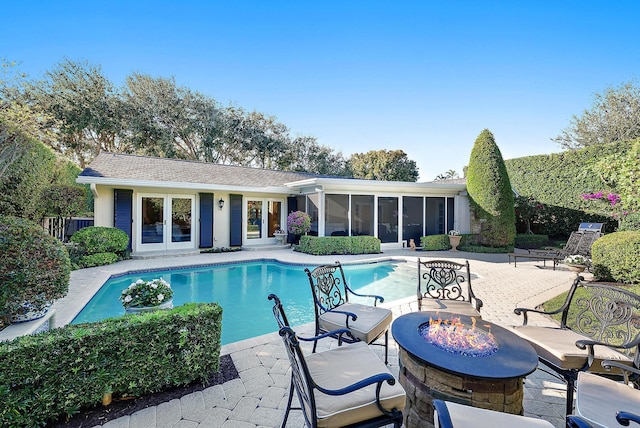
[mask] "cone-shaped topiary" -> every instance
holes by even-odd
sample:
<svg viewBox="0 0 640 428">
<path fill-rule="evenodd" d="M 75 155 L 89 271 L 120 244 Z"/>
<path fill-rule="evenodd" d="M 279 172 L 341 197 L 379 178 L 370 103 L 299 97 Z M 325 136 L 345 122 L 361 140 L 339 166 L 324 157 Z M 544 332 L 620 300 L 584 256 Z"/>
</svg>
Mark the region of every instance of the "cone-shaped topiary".
<svg viewBox="0 0 640 428">
<path fill-rule="evenodd" d="M 515 221 L 514 197 L 505 165 L 500 151 L 491 132 L 485 128 L 477 138 L 473 147 L 467 172 L 467 187 L 471 208 L 480 225 L 479 244 L 494 247 L 513 246 L 516 234 Z"/>
<path fill-rule="evenodd" d="M 6 216 L 0 216 L 0 317 L 6 320 L 12 316 L 19 316 L 30 310 L 39 311 L 47 308 L 54 299 L 64 297 L 68 291 L 70 272 L 70 263 L 68 254 L 63 244 L 58 240 L 50 236 L 39 226 L 27 220 Z M 30 306 L 23 306 L 26 302 Z"/>
</svg>

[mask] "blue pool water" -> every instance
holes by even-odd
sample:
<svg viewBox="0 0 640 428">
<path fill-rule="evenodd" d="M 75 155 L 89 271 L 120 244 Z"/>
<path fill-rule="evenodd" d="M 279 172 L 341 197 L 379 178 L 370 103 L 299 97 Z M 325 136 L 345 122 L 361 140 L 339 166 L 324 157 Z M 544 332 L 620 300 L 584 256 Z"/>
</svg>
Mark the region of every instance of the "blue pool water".
<svg viewBox="0 0 640 428">
<path fill-rule="evenodd" d="M 276 331 L 277 327 L 271 311 L 272 303 L 266 297 L 271 293 L 277 294 L 283 303 L 290 323 L 296 325 L 313 321 L 314 314 L 311 292 L 308 279 L 304 267 L 315 267 L 279 263 L 274 261 L 256 261 L 154 271 L 147 271 L 114 277 L 108 280 L 73 320 L 72 324 L 92 322 L 124 314 L 124 309 L 118 299 L 123 289 L 139 279 L 148 280 L 161 277 L 170 283 L 174 291 L 173 304 L 177 306 L 189 302 L 217 302 L 223 309 L 222 345 Z M 360 293 L 382 295 L 389 302 L 414 295 L 418 273 L 404 262 L 386 261 L 382 262 L 343 266 L 349 287 Z"/>
</svg>

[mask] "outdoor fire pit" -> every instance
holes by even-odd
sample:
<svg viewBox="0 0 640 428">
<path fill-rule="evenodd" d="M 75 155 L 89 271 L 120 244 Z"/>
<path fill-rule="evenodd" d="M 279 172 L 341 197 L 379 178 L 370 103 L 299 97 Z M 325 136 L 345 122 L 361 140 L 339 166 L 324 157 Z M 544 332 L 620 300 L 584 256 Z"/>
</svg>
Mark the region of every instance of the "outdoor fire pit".
<svg viewBox="0 0 640 428">
<path fill-rule="evenodd" d="M 459 315 L 433 312 L 417 312 L 401 316 L 392 323 L 392 334 L 400 348 L 400 381 L 407 393 L 407 404 L 405 410 L 405 424 L 408 428 L 419 427 L 434 427 L 432 399 L 442 399 L 472 406 L 515 414 L 523 414 L 523 378 L 537 369 L 538 357 L 531 345 L 512 332 L 489 322 Z"/>
</svg>

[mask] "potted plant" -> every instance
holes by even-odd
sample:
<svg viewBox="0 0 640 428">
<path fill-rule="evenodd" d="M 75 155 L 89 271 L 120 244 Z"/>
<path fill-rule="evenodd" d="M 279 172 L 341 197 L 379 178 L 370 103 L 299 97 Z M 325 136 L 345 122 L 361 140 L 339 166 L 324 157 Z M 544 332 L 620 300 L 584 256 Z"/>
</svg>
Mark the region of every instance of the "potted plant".
<svg viewBox="0 0 640 428">
<path fill-rule="evenodd" d="M 287 228 L 288 232 L 296 236 L 296 243 L 298 243 L 301 235 L 303 235 L 309 232 L 311 228 L 311 220 L 310 216 L 306 213 L 302 211 L 294 211 L 289 214 L 287 218 Z"/>
<path fill-rule="evenodd" d="M 274 232 L 274 236 L 278 241 L 281 244 L 283 244 L 286 238 L 287 234 L 287 232 L 279 228 L 279 225 L 278 227 Z"/>
<path fill-rule="evenodd" d="M 461 237 L 460 232 L 457 230 L 450 230 L 448 234 L 450 245 L 452 246 L 451 251 L 457 251 L 457 247 L 460 243 Z"/>
<path fill-rule="evenodd" d="M 570 270 L 579 273 L 583 272 L 590 263 L 590 261 L 587 257 L 580 255 L 569 255 L 564 259 L 564 263 L 568 266 Z"/>
<path fill-rule="evenodd" d="M 147 281 L 140 279 L 135 282 L 130 284 L 127 288 L 123 290 L 119 298 L 127 313 L 133 313 L 159 309 L 169 309 L 173 308 L 173 291 L 169 283 L 163 279 L 160 278 Z"/>
</svg>

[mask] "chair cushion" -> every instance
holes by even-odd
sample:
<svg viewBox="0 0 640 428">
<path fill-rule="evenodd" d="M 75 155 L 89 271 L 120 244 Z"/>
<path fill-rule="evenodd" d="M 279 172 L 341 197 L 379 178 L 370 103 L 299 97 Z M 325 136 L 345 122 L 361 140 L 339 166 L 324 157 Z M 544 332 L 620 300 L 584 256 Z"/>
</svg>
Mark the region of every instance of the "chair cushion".
<svg viewBox="0 0 640 428">
<path fill-rule="evenodd" d="M 452 423 L 454 427 L 492 428 L 500 427 L 537 428 L 550 428 L 554 426 L 546 420 L 532 418 L 468 406 L 450 402 L 446 402 L 446 406 L 449 411 Z M 440 426 L 437 419 L 437 413 L 434 414 L 435 428 Z"/>
<path fill-rule="evenodd" d="M 436 312 L 453 313 L 481 319 L 481 315 L 469 302 L 461 300 L 452 300 L 429 298 L 421 298 L 421 311 L 431 311 Z"/>
<path fill-rule="evenodd" d="M 588 357 L 588 350 L 581 350 L 574 344 L 579 340 L 591 340 L 591 339 L 568 329 L 548 327 L 528 326 L 515 326 L 514 331 L 532 345 L 540 358 L 563 370 L 570 369 L 580 369 L 587 363 Z M 632 360 L 625 355 L 611 348 L 603 346 L 594 347 L 595 359 L 589 370 L 594 371 L 604 372 L 601 362 L 604 360 L 613 360 L 622 362 L 632 364 Z"/>
<path fill-rule="evenodd" d="M 349 302 L 335 308 L 335 310 L 350 312 L 357 315 L 356 321 L 349 320 L 349 327 L 354 337 L 368 344 L 372 342 L 384 333 L 389 327 L 392 321 L 392 313 L 389 309 Z M 346 315 L 341 313 L 330 312 L 326 312 L 319 317 L 319 324 L 320 328 L 326 331 L 334 330 L 345 327 Z"/>
<path fill-rule="evenodd" d="M 318 386 L 330 389 L 339 389 L 376 374 L 385 373 L 390 373 L 386 366 L 364 342 L 358 342 L 351 344 L 345 345 L 322 352 L 310 354 L 305 356 L 311 377 Z M 318 427 L 339 427 L 374 418 L 382 415 L 375 403 L 376 385 L 374 384 L 361 389 L 341 396 L 332 396 L 324 394 L 316 390 L 315 394 L 318 420 Z M 385 382 L 381 389 L 381 402 L 383 407 L 390 410 L 394 408 L 404 411 L 406 393 L 398 381 L 392 386 Z"/>
<path fill-rule="evenodd" d="M 615 416 L 617 412 L 622 410 L 627 411 L 636 412 L 640 405 L 640 390 L 635 389 L 630 386 L 596 375 L 584 372 L 580 372 L 578 375 L 575 409 L 576 414 L 586 419 L 595 426 L 602 427 L 613 427 L 620 426 L 617 422 Z"/>
</svg>

